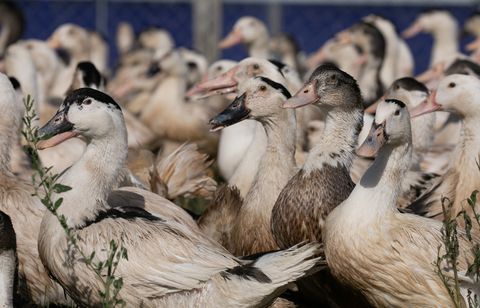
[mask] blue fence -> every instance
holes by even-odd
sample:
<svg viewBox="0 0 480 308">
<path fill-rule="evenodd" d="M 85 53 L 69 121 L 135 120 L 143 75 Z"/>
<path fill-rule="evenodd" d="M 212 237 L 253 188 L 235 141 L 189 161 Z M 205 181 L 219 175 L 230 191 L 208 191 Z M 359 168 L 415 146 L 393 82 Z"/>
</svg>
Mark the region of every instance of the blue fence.
<svg viewBox="0 0 480 308">
<path fill-rule="evenodd" d="M 378 14 L 393 20 L 399 30 L 403 30 L 415 19 L 417 15 L 426 9 L 432 9 L 432 6 L 408 5 L 332 5 L 294 4 L 290 2 L 282 5 L 282 31 L 292 34 L 298 39 L 300 47 L 308 53 L 314 51 L 325 41 L 337 32 L 349 26 L 369 14 Z M 168 29 L 174 38 L 178 46 L 192 47 L 192 12 L 191 5 L 187 2 L 149 2 L 107 1 L 108 11 L 107 33 L 103 33 L 107 38 L 110 44 L 110 63 L 114 64 L 117 57 L 115 46 L 115 33 L 118 22 L 127 21 L 131 23 L 135 30 L 139 32 L 150 26 L 159 26 Z M 76 23 L 89 29 L 95 29 L 96 7 L 95 1 L 60 1 L 18 0 L 18 5 L 23 9 L 27 23 L 24 37 L 46 39 L 58 25 L 68 22 Z M 223 8 L 223 34 L 227 33 L 239 17 L 246 15 L 252 15 L 266 21 L 268 12 L 268 4 L 238 3 L 224 3 Z M 420 72 L 427 68 L 429 61 L 432 40 L 430 36 L 422 34 L 407 41 L 415 56 L 416 66 L 416 71 Z M 475 6 L 461 5 L 463 6 L 444 6 L 439 8 L 446 9 L 455 15 L 461 26 L 467 17 L 475 11 Z M 247 55 L 241 45 L 223 52 L 222 57 L 233 59 L 241 59 Z M 462 46 L 472 38 L 462 37 Z"/>
</svg>

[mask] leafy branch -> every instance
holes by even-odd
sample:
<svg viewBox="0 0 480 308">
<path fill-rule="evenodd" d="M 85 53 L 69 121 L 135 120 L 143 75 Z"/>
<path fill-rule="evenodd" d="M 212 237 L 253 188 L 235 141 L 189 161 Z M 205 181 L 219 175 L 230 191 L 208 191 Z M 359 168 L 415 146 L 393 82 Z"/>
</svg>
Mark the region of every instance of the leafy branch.
<svg viewBox="0 0 480 308">
<path fill-rule="evenodd" d="M 128 259 L 127 250 L 123 246 L 119 246 L 114 240 L 110 241 L 109 248 L 103 251 L 107 251 L 107 259 L 103 261 L 97 260 L 94 252 L 88 255 L 79 246 L 80 237 L 76 234 L 76 230 L 68 225 L 66 217 L 58 211 L 63 202 L 63 198 L 54 199 L 54 196 L 68 191 L 73 188 L 57 182 L 62 174 L 51 174 L 52 167 L 44 167 L 41 162 L 36 145 L 40 140 L 38 136 L 38 127 L 33 127 L 33 122 L 37 116 L 34 109 L 34 100 L 28 95 L 24 101 L 26 112 L 23 121 L 24 127 L 22 134 L 27 142 L 27 144 L 24 149 L 30 158 L 34 172 L 31 179 L 33 184 L 34 190 L 33 196 L 37 196 L 50 213 L 56 217 L 66 234 L 69 246 L 74 248 L 81 256 L 80 261 L 84 263 L 101 281 L 103 289 L 99 294 L 102 299 L 102 307 L 108 307 L 125 306 L 126 303 L 119 297 L 119 293 L 123 285 L 123 278 L 114 276 L 116 272 L 119 262 L 123 259 Z"/>
</svg>

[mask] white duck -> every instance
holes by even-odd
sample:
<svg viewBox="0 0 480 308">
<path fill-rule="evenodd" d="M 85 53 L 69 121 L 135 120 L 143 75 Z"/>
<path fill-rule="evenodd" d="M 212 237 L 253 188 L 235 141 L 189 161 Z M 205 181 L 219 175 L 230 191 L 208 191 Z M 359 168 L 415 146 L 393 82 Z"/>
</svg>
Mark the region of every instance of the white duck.
<svg viewBox="0 0 480 308">
<path fill-rule="evenodd" d="M 84 88 L 72 92 L 65 100 L 55 117 L 40 130 L 40 135 L 52 137 L 37 145 L 41 148 L 53 146 L 79 133 L 88 139 L 88 147 L 81 159 L 60 177 L 60 182 L 73 188 L 61 196 L 65 199 L 58 212 L 65 216 L 67 223 L 81 239 L 79 245 L 88 255 L 93 251 L 101 258 L 105 257 L 104 249 L 112 239 L 128 250 L 128 260 L 121 260 L 116 271 L 117 276 L 123 277 L 123 286 L 119 294 L 128 307 L 142 305 L 162 307 L 213 306 L 264 306 L 270 304 L 276 295 L 284 289 L 286 284 L 300 277 L 318 262 L 313 255 L 319 252 L 318 246 L 314 244 L 266 255 L 254 261 L 243 262 L 235 258 L 220 246 L 204 236 L 194 224 L 184 224 L 167 215 L 153 215 L 141 209 L 129 207 L 115 208 L 108 207 L 106 198 L 117 180 L 118 174 L 125 162 L 127 151 L 126 129 L 120 108 L 110 96 L 92 89 Z M 65 252 L 68 246 L 66 236 L 57 219 L 50 213 L 46 213 L 43 219 L 39 241 L 40 256 L 52 274 L 75 300 L 82 305 L 99 305 L 101 285 L 95 274 L 86 268 L 75 253 L 69 257 Z M 65 261 L 73 261 L 72 266 L 66 266 Z M 167 208 L 177 207 L 171 203 Z"/>
<path fill-rule="evenodd" d="M 373 165 L 369 168 L 348 198 L 330 213 L 325 224 L 323 236 L 327 261 L 333 275 L 342 282 L 362 292 L 372 305 L 383 307 L 423 306 L 448 307 L 453 305 L 451 297 L 434 264 L 438 257 L 438 248 L 443 247 L 441 222 L 411 214 L 403 214 L 398 211 L 396 205 L 402 184 L 402 179 L 410 164 L 412 147 L 411 142 L 410 117 L 404 104 L 397 100 L 387 100 L 378 106 L 374 125 L 369 137 L 359 150 L 363 154 L 373 155 L 378 151 L 377 157 Z M 467 276 L 467 262 L 473 262 L 473 247 L 480 242 L 478 237 L 473 236 L 473 242 L 469 242 L 463 230 L 458 230 L 459 250 L 458 265 L 458 277 L 463 295 L 469 288 L 476 292 L 473 279 Z M 448 277 L 452 277 L 454 273 L 443 262 L 440 266 Z"/>
<path fill-rule="evenodd" d="M 441 199 L 446 196 L 452 204 L 450 215 L 454 217 L 466 206 L 464 201 L 475 190 L 480 188 L 480 176 L 477 163 L 480 150 L 480 137 L 479 133 L 480 113 L 477 103 L 477 99 L 480 87 L 480 80 L 473 76 L 454 74 L 444 78 L 440 83 L 438 89 L 431 94 L 428 100 L 412 111 L 412 115 L 416 115 L 437 110 L 442 110 L 454 113 L 460 116 L 462 125 L 460 139 L 453 153 L 448 170 L 437 182 L 410 206 L 417 212 L 422 212 L 431 217 L 441 220 L 443 216 Z M 470 214 L 472 210 L 467 207 L 466 211 Z"/>
<path fill-rule="evenodd" d="M 261 58 L 265 59 L 269 57 L 269 35 L 268 30 L 264 23 L 255 17 L 248 16 L 244 16 L 237 21 L 229 34 L 219 43 L 219 47 L 223 49 L 229 48 L 240 43 L 242 43 L 246 45 L 248 49 L 248 53 L 250 57 Z"/>
</svg>

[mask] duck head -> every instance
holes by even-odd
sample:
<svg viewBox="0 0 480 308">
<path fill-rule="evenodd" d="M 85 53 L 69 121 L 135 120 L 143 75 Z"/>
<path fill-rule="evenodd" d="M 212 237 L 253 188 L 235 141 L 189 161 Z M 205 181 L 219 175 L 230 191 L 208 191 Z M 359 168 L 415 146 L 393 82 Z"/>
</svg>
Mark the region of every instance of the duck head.
<svg viewBox="0 0 480 308">
<path fill-rule="evenodd" d="M 79 88 L 87 87 L 102 90 L 104 86 L 104 79 L 93 63 L 89 61 L 84 61 L 78 63 L 75 70 L 71 86 L 70 87 L 69 92 Z"/>
<path fill-rule="evenodd" d="M 365 157 L 374 157 L 383 145 L 388 144 L 395 146 L 407 142 L 411 137 L 410 116 L 405 104 L 402 101 L 394 99 L 386 99 L 378 104 L 377 112 L 369 134 L 362 145 L 356 151 L 358 155 Z"/>
<path fill-rule="evenodd" d="M 414 117 L 439 110 L 441 110 L 455 113 L 464 118 L 475 116 L 480 113 L 476 99 L 480 93 L 480 80 L 476 77 L 467 75 L 453 74 L 442 79 L 439 84 L 437 89 L 431 93 L 427 100 L 416 107 L 411 112 L 411 116 Z"/>
<path fill-rule="evenodd" d="M 239 19 L 235 24 L 233 28 L 227 36 L 219 43 L 219 47 L 223 49 L 229 48 L 238 44 L 243 43 L 248 45 L 252 43 L 256 40 L 261 39 L 268 37 L 268 31 L 264 23 L 255 17 L 246 16 Z"/>
<path fill-rule="evenodd" d="M 432 10 L 423 13 L 419 15 L 413 23 L 406 29 L 402 32 L 402 36 L 407 39 L 415 36 L 421 32 L 434 33 L 441 30 L 445 27 L 450 27 L 456 30 L 457 26 L 456 22 L 454 18 L 449 12 L 442 10 Z"/>
<path fill-rule="evenodd" d="M 203 97 L 206 97 L 219 94 L 226 94 L 236 92 L 238 84 L 250 78 L 257 76 L 265 76 L 273 80 L 279 81 L 284 79 L 283 73 L 279 67 L 268 60 L 250 57 L 243 60 L 226 72 L 215 78 L 196 85 L 187 95 L 190 96 L 203 93 Z"/>
<path fill-rule="evenodd" d="M 428 88 L 422 83 L 411 77 L 405 77 L 395 80 L 382 97 L 373 104 L 366 109 L 365 112 L 373 114 L 375 113 L 379 103 L 387 99 L 396 99 L 401 101 L 405 103 L 409 109 L 417 106 L 426 100 L 429 94 Z"/>
<path fill-rule="evenodd" d="M 291 97 L 290 93 L 283 85 L 272 80 L 266 77 L 259 76 L 248 80 L 239 86 L 240 95 L 222 112 L 210 120 L 211 130 L 215 131 L 234 124 L 249 118 L 262 122 L 278 113 L 283 111 L 281 107 L 284 101 Z"/>
<path fill-rule="evenodd" d="M 345 107 L 362 108 L 361 102 L 360 91 L 354 78 L 332 65 L 326 64 L 317 67 L 310 77 L 307 83 L 291 98 L 287 100 L 283 106 L 285 108 L 296 108 L 308 105 L 313 104 L 324 110 L 328 110 L 337 107 Z"/>
<path fill-rule="evenodd" d="M 116 132 L 125 130 L 121 108 L 109 95 L 94 89 L 88 88 L 82 88 L 73 91 L 67 96 L 57 112 L 52 119 L 47 122 L 38 132 L 41 140 L 37 145 L 37 149 L 43 149 L 51 147 L 61 143 L 70 138 L 82 135 L 89 141 L 93 139 L 99 139 L 111 136 L 113 130 Z"/>
</svg>

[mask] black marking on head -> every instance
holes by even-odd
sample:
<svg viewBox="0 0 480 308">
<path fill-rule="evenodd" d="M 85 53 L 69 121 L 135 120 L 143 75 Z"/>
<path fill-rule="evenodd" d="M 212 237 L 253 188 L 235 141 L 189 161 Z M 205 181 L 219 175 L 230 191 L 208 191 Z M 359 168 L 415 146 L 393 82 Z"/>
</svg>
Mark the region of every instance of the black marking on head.
<svg viewBox="0 0 480 308">
<path fill-rule="evenodd" d="M 279 73 L 284 77 L 285 77 L 282 70 L 283 70 L 283 69 L 286 65 L 285 63 L 278 61 L 274 59 L 269 59 L 268 61 L 274 65 L 275 65 Z"/>
<path fill-rule="evenodd" d="M 457 59 L 451 64 L 445 72 L 445 75 L 460 74 L 467 75 L 471 75 L 472 72 L 474 74 L 478 77 L 480 77 L 480 65 L 471 61 L 467 59 Z"/>
<path fill-rule="evenodd" d="M 420 91 L 425 93 L 429 92 L 428 88 L 422 83 L 411 77 L 406 77 L 398 79 L 390 86 L 394 89 L 397 86 L 408 91 Z"/>
<path fill-rule="evenodd" d="M 395 99 L 386 99 L 385 102 L 388 103 L 392 103 L 397 105 L 401 108 L 405 108 L 406 106 L 402 101 Z"/>
<path fill-rule="evenodd" d="M 14 89 L 17 90 L 21 89 L 21 86 L 18 80 L 14 77 L 8 77 Z"/>
<path fill-rule="evenodd" d="M 82 78 L 85 86 L 89 86 L 94 85 L 97 87 L 99 87 L 101 83 L 102 79 L 102 77 L 100 73 L 97 69 L 94 64 L 88 61 L 82 61 L 84 62 L 79 62 L 76 69 L 82 72 Z"/>
<path fill-rule="evenodd" d="M 190 70 L 194 70 L 198 69 L 198 66 L 196 62 L 191 61 L 187 61 L 186 64 L 188 69 Z"/>
<path fill-rule="evenodd" d="M 369 22 L 361 22 L 354 26 L 362 30 L 364 34 L 368 36 L 370 39 L 372 47 L 371 51 L 374 56 L 379 59 L 383 60 L 385 56 L 386 43 L 383 35 L 379 29 L 373 24 Z"/>
<path fill-rule="evenodd" d="M 57 56 L 64 64 L 64 65 L 68 66 L 69 65 L 71 61 L 71 57 L 70 53 L 67 50 L 60 48 L 56 49 L 55 48 L 55 52 Z"/>
<path fill-rule="evenodd" d="M 287 99 L 291 98 L 291 95 L 289 91 L 281 84 L 271 80 L 272 79 L 270 79 L 266 77 L 260 76 L 256 78 L 258 78 L 269 85 L 273 88 L 280 91 Z"/>
<path fill-rule="evenodd" d="M 81 88 L 71 92 L 65 99 L 63 103 L 64 107 L 68 108 L 75 103 L 79 105 L 88 97 L 92 98 L 99 102 L 104 103 L 117 109 L 121 111 L 120 106 L 108 95 L 100 91 L 90 88 Z"/>
<path fill-rule="evenodd" d="M 131 220 L 140 219 L 150 221 L 160 221 L 164 222 L 164 220 L 156 216 L 155 216 L 143 209 L 138 207 L 123 206 L 121 207 L 111 208 L 105 211 L 99 212 L 95 218 L 91 220 L 87 220 L 79 229 L 87 228 L 89 226 L 101 222 L 101 221 L 109 218 L 112 219 L 120 219 Z"/>
<path fill-rule="evenodd" d="M 255 262 L 251 263 L 237 266 L 233 268 L 224 271 L 219 274 L 225 279 L 230 279 L 231 274 L 239 277 L 247 280 L 255 280 L 261 283 L 270 283 L 272 282 L 270 278 L 258 268 L 254 266 Z"/>
<path fill-rule="evenodd" d="M 14 229 L 10 218 L 7 214 L 1 211 L 0 212 L 0 253 L 3 251 L 7 250 L 11 250 L 16 248 L 16 241 Z"/>
</svg>

